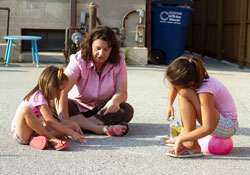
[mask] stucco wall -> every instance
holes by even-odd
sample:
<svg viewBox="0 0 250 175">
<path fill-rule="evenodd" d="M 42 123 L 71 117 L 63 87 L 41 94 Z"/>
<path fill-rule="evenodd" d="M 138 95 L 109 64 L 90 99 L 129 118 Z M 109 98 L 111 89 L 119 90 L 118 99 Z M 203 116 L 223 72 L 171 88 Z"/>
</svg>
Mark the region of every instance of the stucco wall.
<svg viewBox="0 0 250 175">
<path fill-rule="evenodd" d="M 11 11 L 10 12 L 10 26 L 9 35 L 21 35 L 21 28 L 49 29 L 65 29 L 69 27 L 70 19 L 70 0 L 0 0 L 0 7 L 9 7 Z M 97 9 L 97 16 L 100 20 L 102 24 L 107 25 L 111 27 L 121 27 L 122 23 L 122 18 L 128 11 L 138 9 L 142 9 L 145 11 L 146 4 L 146 0 L 93 0 L 83 0 L 77 0 L 77 25 L 80 26 L 80 12 L 89 12 L 89 3 L 92 2 L 99 4 L 100 8 Z M 125 45 L 129 47 L 133 47 L 137 46 L 136 42 L 134 41 L 135 37 L 136 25 L 138 21 L 138 13 L 134 13 L 130 15 L 126 21 L 126 36 Z M 7 11 L 0 10 L 0 53 L 0 57 L 4 57 L 6 45 L 5 40 L 2 39 L 2 36 L 6 35 L 7 17 Z M 12 50 L 11 56 L 11 60 L 17 60 L 20 54 L 20 42 L 15 40 Z M 145 16 L 144 18 L 144 24 L 145 22 Z"/>
</svg>

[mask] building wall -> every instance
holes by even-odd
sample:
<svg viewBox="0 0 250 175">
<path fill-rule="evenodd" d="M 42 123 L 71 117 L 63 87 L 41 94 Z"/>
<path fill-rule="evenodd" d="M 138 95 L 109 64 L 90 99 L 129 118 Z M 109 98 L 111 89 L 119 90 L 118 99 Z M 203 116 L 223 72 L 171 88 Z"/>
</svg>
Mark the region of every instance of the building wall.
<svg viewBox="0 0 250 175">
<path fill-rule="evenodd" d="M 10 26 L 9 35 L 21 35 L 21 28 L 44 29 L 66 29 L 70 24 L 70 0 L 0 0 L 0 7 L 10 7 Z M 89 12 L 89 6 L 90 2 L 95 2 L 100 6 L 97 10 L 97 16 L 100 20 L 102 25 L 107 25 L 111 27 L 116 27 L 120 28 L 122 24 L 123 17 L 128 11 L 138 9 L 142 9 L 145 11 L 146 4 L 146 0 L 104 0 L 106 1 L 100 0 L 77 0 L 77 25 L 80 26 L 80 12 Z M 136 42 L 134 41 L 135 37 L 136 25 L 138 21 L 138 13 L 134 13 L 130 15 L 126 21 L 126 35 L 125 46 L 133 47 L 137 46 Z M 6 35 L 7 17 L 7 11 L 0 10 L 0 57 L 4 57 L 6 45 L 5 40 L 1 37 Z M 19 41 L 14 41 L 11 54 L 11 60 L 19 60 L 21 45 Z M 144 25 L 145 23 L 145 16 L 144 18 Z"/>
</svg>

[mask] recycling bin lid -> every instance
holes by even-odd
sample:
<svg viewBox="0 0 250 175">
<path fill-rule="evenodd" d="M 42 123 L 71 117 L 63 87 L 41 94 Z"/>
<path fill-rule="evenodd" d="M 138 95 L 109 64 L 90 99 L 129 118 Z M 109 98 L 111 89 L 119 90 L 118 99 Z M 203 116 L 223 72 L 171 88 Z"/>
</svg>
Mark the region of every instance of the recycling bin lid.
<svg viewBox="0 0 250 175">
<path fill-rule="evenodd" d="M 152 0 L 152 4 L 162 3 L 163 4 L 192 4 L 193 2 L 193 0 Z"/>
</svg>

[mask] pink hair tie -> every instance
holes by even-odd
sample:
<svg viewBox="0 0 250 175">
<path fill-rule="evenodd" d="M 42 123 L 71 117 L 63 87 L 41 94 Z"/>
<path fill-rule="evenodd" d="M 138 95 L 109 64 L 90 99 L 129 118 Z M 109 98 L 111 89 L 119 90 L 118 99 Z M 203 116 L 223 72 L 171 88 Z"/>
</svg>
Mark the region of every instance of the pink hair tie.
<svg viewBox="0 0 250 175">
<path fill-rule="evenodd" d="M 191 59 L 188 59 L 189 62 L 192 63 Z"/>
</svg>

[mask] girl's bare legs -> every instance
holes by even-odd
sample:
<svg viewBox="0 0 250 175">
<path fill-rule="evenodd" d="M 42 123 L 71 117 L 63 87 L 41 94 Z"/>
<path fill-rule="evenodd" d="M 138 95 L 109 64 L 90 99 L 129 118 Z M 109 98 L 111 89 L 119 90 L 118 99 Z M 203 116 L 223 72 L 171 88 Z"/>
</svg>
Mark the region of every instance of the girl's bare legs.
<svg viewBox="0 0 250 175">
<path fill-rule="evenodd" d="M 193 90 L 189 88 L 185 88 L 187 89 L 182 89 L 178 91 L 179 96 L 178 97 L 178 101 L 180 112 L 181 117 L 182 125 L 181 135 L 187 133 L 196 129 L 196 121 L 198 121 L 201 125 L 202 123 L 201 116 L 201 112 L 200 103 L 197 95 L 194 90 Z M 201 151 L 200 144 L 199 146 L 197 139 L 196 141 L 192 141 L 184 142 L 183 145 L 188 149 L 194 152 L 199 152 Z"/>
<path fill-rule="evenodd" d="M 49 132 L 48 132 L 35 115 L 32 109 L 28 107 L 23 107 L 21 111 L 20 112 L 20 116 L 17 122 L 17 129 L 16 129 L 19 136 L 28 141 L 33 132 L 34 131 L 40 135 L 47 137 L 50 142 L 54 143 L 58 143 L 60 140 L 58 139 Z"/>
</svg>

